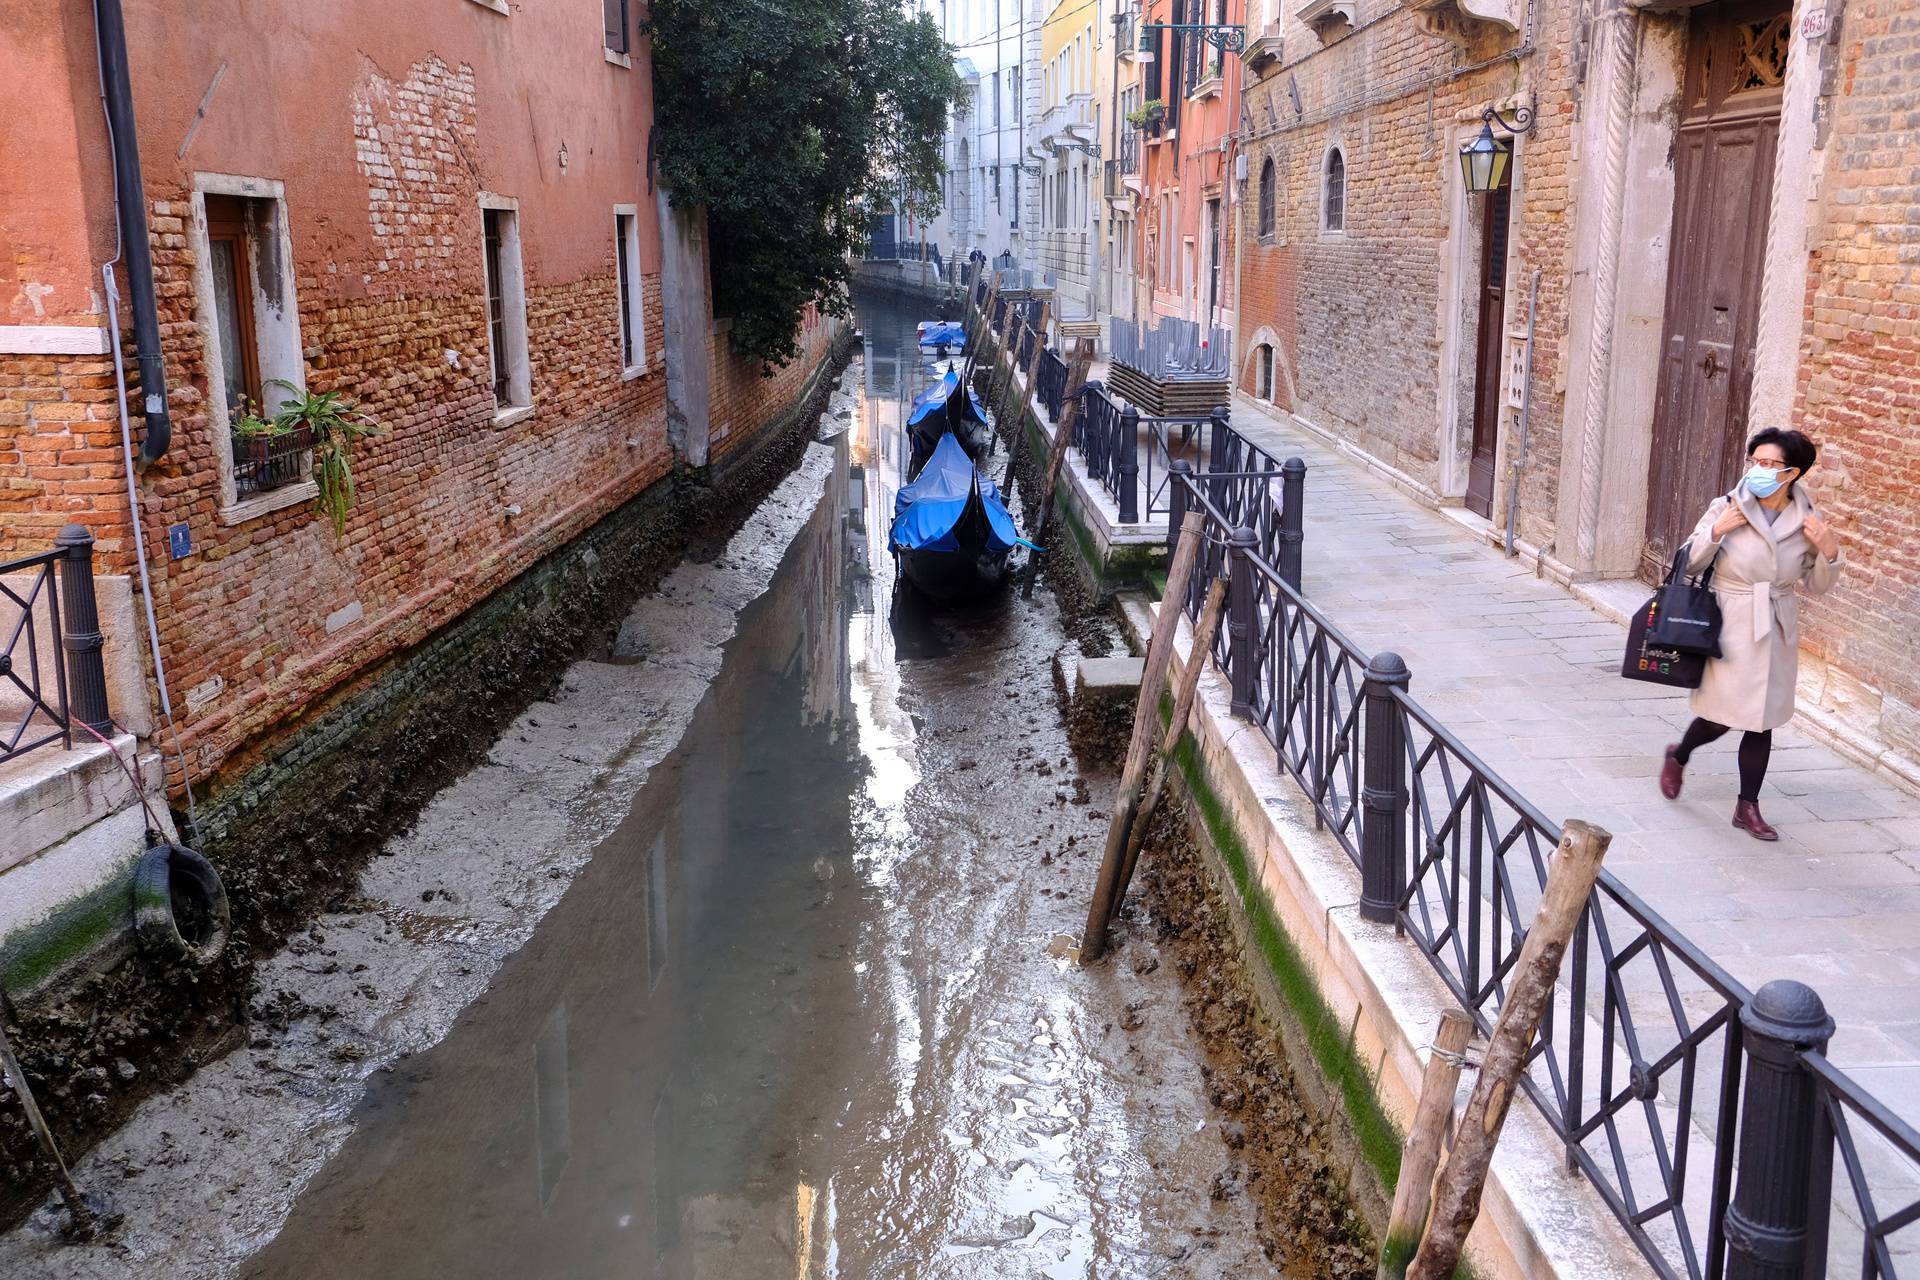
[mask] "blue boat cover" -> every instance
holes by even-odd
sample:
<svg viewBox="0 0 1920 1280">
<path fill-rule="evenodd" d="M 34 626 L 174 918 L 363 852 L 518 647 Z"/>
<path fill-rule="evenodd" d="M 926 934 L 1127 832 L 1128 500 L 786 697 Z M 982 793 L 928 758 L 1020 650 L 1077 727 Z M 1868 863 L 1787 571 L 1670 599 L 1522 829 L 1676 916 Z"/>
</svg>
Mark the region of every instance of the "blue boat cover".
<svg viewBox="0 0 1920 1280">
<path fill-rule="evenodd" d="M 961 375 L 950 367 L 930 388 L 915 398 L 907 423 L 911 427 L 943 407 L 954 393 Z M 968 394 L 974 413 L 982 423 L 986 421 L 985 412 L 977 394 L 969 388 Z"/>
<path fill-rule="evenodd" d="M 926 322 L 924 327 L 919 330 L 918 343 L 923 346 L 929 346 L 945 343 L 952 345 L 963 345 L 967 334 L 964 325 L 959 322 Z"/>
<path fill-rule="evenodd" d="M 966 506 L 976 474 L 975 466 L 952 433 L 945 433 L 915 480 L 897 492 L 891 537 L 894 548 L 902 550 L 960 550 L 952 533 Z M 995 552 L 1011 549 L 1020 539 L 1009 512 L 992 481 L 982 473 L 978 481 L 992 536 L 985 550 Z"/>
</svg>

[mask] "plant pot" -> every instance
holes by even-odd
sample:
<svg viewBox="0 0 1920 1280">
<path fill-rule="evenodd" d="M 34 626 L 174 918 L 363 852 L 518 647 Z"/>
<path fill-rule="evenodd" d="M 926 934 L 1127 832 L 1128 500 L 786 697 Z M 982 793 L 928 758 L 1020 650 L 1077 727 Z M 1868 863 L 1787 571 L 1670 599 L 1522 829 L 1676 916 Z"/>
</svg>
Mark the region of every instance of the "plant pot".
<svg viewBox="0 0 1920 1280">
<path fill-rule="evenodd" d="M 233 469 L 237 492 L 242 495 L 265 492 L 306 479 L 314 437 L 310 428 L 302 426 L 280 434 L 233 435 L 232 439 Z"/>
</svg>

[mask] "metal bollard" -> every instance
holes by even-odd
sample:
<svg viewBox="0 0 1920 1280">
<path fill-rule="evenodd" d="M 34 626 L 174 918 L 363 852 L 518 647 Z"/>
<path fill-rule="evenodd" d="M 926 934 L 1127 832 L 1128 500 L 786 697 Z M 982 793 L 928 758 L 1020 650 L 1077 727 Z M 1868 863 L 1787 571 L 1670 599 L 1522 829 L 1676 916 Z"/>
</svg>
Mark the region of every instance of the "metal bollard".
<svg viewBox="0 0 1920 1280">
<path fill-rule="evenodd" d="M 1139 471 L 1139 420 L 1137 411 L 1129 405 L 1118 413 L 1117 465 L 1119 521 L 1123 524 L 1139 523 L 1138 475 Z"/>
<path fill-rule="evenodd" d="M 1168 552 L 1170 556 L 1177 550 L 1177 544 L 1187 507 L 1187 480 L 1192 476 L 1192 465 L 1183 459 L 1176 459 L 1169 466 L 1168 494 L 1169 498 L 1169 517 L 1167 539 Z"/>
<path fill-rule="evenodd" d="M 101 631 L 92 568 L 94 537 L 83 525 L 69 524 L 58 533 L 54 545 L 63 551 L 59 573 L 62 602 L 60 643 L 64 654 L 69 690 L 69 720 L 86 726 L 103 735 L 111 734 L 112 722 L 108 706 L 103 657 L 104 639 Z"/>
<path fill-rule="evenodd" d="M 1287 459 L 1282 465 L 1282 506 L 1279 535 L 1278 570 L 1283 580 L 1296 591 L 1301 590 L 1303 550 L 1303 514 L 1305 463 L 1298 456 Z"/>
<path fill-rule="evenodd" d="M 1231 712 L 1237 716 L 1250 716 L 1252 712 L 1252 692 L 1254 684 L 1254 631 L 1257 625 L 1255 571 L 1250 557 L 1259 544 L 1256 530 L 1243 526 L 1232 531 L 1228 541 L 1229 574 L 1228 633 L 1231 697 Z"/>
<path fill-rule="evenodd" d="M 1748 1060 L 1737 1150 L 1737 1185 L 1722 1222 L 1727 1245 L 1726 1280 L 1798 1280 L 1825 1275 L 1824 1245 L 1831 1166 L 1831 1140 L 1820 1142 L 1819 1101 L 1814 1080 L 1799 1062 L 1803 1050 L 1824 1051 L 1836 1026 L 1813 989 L 1792 980 L 1776 980 L 1763 986 L 1740 1012 Z"/>
<path fill-rule="evenodd" d="M 1410 672 L 1399 654 L 1385 651 L 1375 654 L 1367 666 L 1362 692 L 1365 703 L 1361 846 L 1362 893 L 1359 910 L 1363 919 L 1379 923 L 1394 923 L 1406 881 L 1405 853 L 1409 814 L 1404 723 L 1392 691 L 1409 687 Z"/>
</svg>

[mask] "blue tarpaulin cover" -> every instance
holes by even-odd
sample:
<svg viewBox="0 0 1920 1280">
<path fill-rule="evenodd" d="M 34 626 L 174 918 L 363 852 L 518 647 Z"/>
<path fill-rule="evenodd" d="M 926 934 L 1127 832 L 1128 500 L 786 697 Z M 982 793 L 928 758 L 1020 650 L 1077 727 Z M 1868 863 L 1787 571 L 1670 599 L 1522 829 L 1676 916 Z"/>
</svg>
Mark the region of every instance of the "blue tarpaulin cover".
<svg viewBox="0 0 1920 1280">
<path fill-rule="evenodd" d="M 951 368 L 927 390 L 915 398 L 907 426 L 913 426 L 945 405 L 958 386 L 961 375 Z M 986 420 L 984 409 L 976 393 L 969 389 L 968 394 L 974 413 L 982 423 Z"/>
<path fill-rule="evenodd" d="M 919 331 L 919 345 L 928 346 L 944 343 L 951 345 L 961 345 L 965 343 L 966 333 L 964 325 L 959 322 L 924 322 Z"/>
<path fill-rule="evenodd" d="M 966 506 L 977 469 L 951 433 L 943 435 L 917 478 L 897 492 L 891 537 L 894 547 L 903 550 L 960 550 L 952 533 Z M 1020 541 L 1012 519 L 993 482 L 982 473 L 978 483 L 991 534 L 986 551 L 1009 550 Z"/>
</svg>

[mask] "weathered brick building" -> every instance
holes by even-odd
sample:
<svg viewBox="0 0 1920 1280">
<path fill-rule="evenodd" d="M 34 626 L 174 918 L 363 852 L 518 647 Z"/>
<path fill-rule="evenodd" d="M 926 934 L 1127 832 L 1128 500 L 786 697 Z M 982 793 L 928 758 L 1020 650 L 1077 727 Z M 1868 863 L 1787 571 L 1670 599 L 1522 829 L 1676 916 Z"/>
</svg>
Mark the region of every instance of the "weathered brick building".
<svg viewBox="0 0 1920 1280">
<path fill-rule="evenodd" d="M 839 340 L 837 323 L 801 316 L 804 356 L 773 374 L 729 353 L 725 321 L 711 316 L 701 215 L 672 208 L 650 173 L 651 71 L 637 8 L 624 0 L 360 2 L 321 13 L 219 0 L 189 7 L 129 0 L 123 26 L 130 115 L 116 137 L 102 119 L 94 8 L 83 0 L 7 4 L 0 14 L 0 52 L 13 78 L 9 130 L 0 150 L 0 561 L 43 550 L 70 521 L 93 532 L 107 623 L 109 655 L 133 675 L 112 687 L 113 716 L 166 754 L 167 788 L 177 806 L 192 779 L 209 848 L 362 842 L 467 755 L 484 730 L 679 546 L 685 525 L 748 493 L 773 461 L 762 447 L 791 423 Z M 249 407 L 271 412 L 298 391 L 344 393 L 379 429 L 351 449 L 354 500 L 339 532 L 316 509 L 315 454 L 297 438 L 268 452 L 235 432 Z M 116 385 L 110 301 L 118 301 L 149 594 L 142 591 Z M 139 351 L 138 263 L 118 252 L 144 210 L 158 340 Z M 177 739 L 157 721 L 160 686 L 139 616 L 150 601 Z M 114 173 L 138 140 L 139 190 L 130 207 Z M 0 846 L 0 872 L 38 852 Z"/>
<path fill-rule="evenodd" d="M 1251 49 L 1241 128 L 1249 163 L 1240 210 L 1238 389 L 1371 456 L 1417 493 L 1500 536 L 1511 508 L 1522 549 L 1568 581 L 1652 576 L 1710 499 L 1735 482 L 1746 435 L 1765 424 L 1800 424 L 1824 450 L 1811 484 L 1842 530 L 1851 564 L 1838 592 L 1806 610 L 1803 704 L 1856 751 L 1920 777 L 1920 712 L 1913 637 L 1920 628 L 1920 515 L 1897 448 L 1915 406 L 1920 275 L 1910 141 L 1920 86 L 1904 63 L 1920 45 L 1920 8 L 1905 2 L 1873 9 L 1835 3 L 1708 3 L 1677 12 L 1597 0 L 1449 0 L 1407 7 L 1357 0 L 1271 3 L 1249 28 L 1280 47 Z M 1485 126 L 1512 149 L 1508 181 L 1489 195 L 1466 192 L 1458 153 L 1480 133 Z"/>
</svg>

